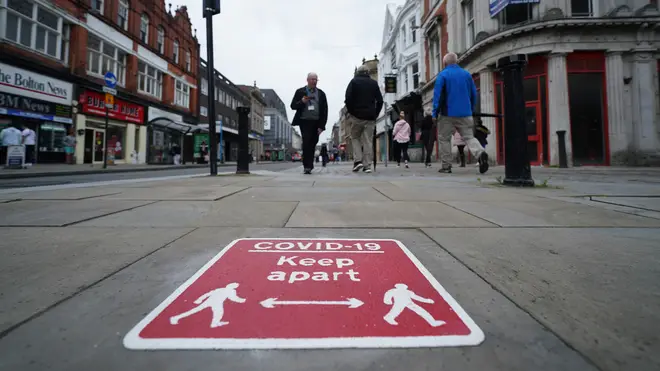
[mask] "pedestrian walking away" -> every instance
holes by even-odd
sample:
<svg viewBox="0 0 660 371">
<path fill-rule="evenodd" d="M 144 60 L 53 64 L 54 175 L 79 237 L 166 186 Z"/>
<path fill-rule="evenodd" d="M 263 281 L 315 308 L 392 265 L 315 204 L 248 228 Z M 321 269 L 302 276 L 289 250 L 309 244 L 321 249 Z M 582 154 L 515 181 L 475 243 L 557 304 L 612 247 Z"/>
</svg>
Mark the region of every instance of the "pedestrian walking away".
<svg viewBox="0 0 660 371">
<path fill-rule="evenodd" d="M 317 88 L 318 76 L 316 73 L 309 73 L 307 77 L 307 85 L 297 90 L 294 95 L 290 106 L 292 110 L 296 111 L 292 124 L 294 126 L 299 126 L 301 131 L 303 152 L 302 158 L 304 174 L 311 174 L 314 167 L 316 146 L 319 140 L 319 136 L 325 129 L 328 116 L 328 108 L 326 95 L 322 90 Z"/>
<path fill-rule="evenodd" d="M 329 161 L 329 157 L 328 153 L 327 144 L 323 143 L 325 144 L 322 144 L 320 152 L 320 155 L 322 159 L 322 167 L 324 167 L 324 169 Z"/>
<path fill-rule="evenodd" d="M 471 74 L 456 64 L 458 58 L 455 53 L 448 53 L 443 59 L 445 69 L 439 73 L 435 83 L 433 102 L 433 117 L 438 119 L 438 137 L 440 148 L 442 166 L 439 172 L 452 173 L 451 138 L 454 131 L 458 131 L 465 142 L 471 154 L 479 160 L 479 170 L 481 174 L 487 172 L 489 166 L 487 153 L 474 135 L 474 122 L 472 117 L 477 100 L 477 91 Z"/>
<path fill-rule="evenodd" d="M 353 171 L 356 172 L 362 170 L 367 173 L 371 172 L 370 165 L 373 159 L 373 135 L 377 118 L 383 107 L 383 98 L 378 83 L 369 76 L 367 67 L 363 65 L 358 68 L 355 76 L 348 85 L 345 95 L 345 102 L 347 110 L 347 118 L 351 132 L 351 140 L 354 162 Z"/>
<path fill-rule="evenodd" d="M 401 111 L 399 115 L 399 120 L 395 124 L 393 130 L 393 140 L 396 144 L 396 149 L 394 155 L 397 162 L 397 167 L 400 167 L 401 160 L 403 159 L 406 168 L 409 168 L 409 164 L 408 147 L 410 139 L 411 132 L 411 128 L 405 119 L 405 112 Z"/>
<path fill-rule="evenodd" d="M 431 157 L 433 150 L 434 144 L 436 140 L 437 129 L 434 120 L 432 116 L 432 109 L 429 108 L 425 110 L 425 115 L 422 121 L 421 130 L 421 134 L 420 138 L 424 146 L 425 156 L 425 167 L 431 167 Z"/>
</svg>

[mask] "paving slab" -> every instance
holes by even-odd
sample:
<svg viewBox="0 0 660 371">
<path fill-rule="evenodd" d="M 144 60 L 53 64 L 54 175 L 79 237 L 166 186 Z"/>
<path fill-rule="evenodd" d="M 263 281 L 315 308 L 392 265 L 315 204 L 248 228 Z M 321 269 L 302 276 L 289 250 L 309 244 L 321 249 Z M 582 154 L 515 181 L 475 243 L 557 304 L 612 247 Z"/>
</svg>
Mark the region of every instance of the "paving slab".
<svg viewBox="0 0 660 371">
<path fill-rule="evenodd" d="M 118 194 L 123 190 L 119 188 L 109 187 L 82 187 L 78 188 L 59 189 L 42 191 L 27 191 L 3 195 L 17 199 L 28 200 L 79 200 L 104 196 Z"/>
<path fill-rule="evenodd" d="M 370 202 L 357 201 L 348 203 L 332 202 L 301 202 L 293 213 L 286 226 L 291 227 L 328 227 L 339 228 L 343 227 L 403 228 L 430 227 L 436 226 L 451 227 L 496 227 L 496 225 L 475 217 L 446 205 L 435 202 L 402 202 L 398 201 L 380 202 Z"/>
<path fill-rule="evenodd" d="M 374 188 L 390 199 L 396 201 L 485 201 L 508 200 L 526 200 L 531 201 L 538 200 L 538 197 L 522 195 L 508 190 L 483 188 L 484 187 L 469 186 L 446 188 L 442 185 L 438 185 L 433 187 L 425 186 L 401 187 L 400 186 L 375 186 Z"/>
<path fill-rule="evenodd" d="M 238 199 L 244 199 L 254 201 L 329 201 L 333 202 L 366 201 L 389 201 L 389 199 L 371 187 L 280 187 L 276 188 L 270 187 L 252 187 L 229 198 L 233 200 Z"/>
<path fill-rule="evenodd" d="M 140 208 L 123 213 L 114 214 L 107 217 L 99 218 L 80 224 L 80 226 L 115 227 L 129 226 L 140 227 L 228 227 L 243 227 L 247 226 L 262 227 L 283 227 L 298 203 L 296 202 L 249 202 L 242 200 L 222 200 L 220 201 L 167 201 L 157 202 L 147 206 L 144 210 Z"/>
<path fill-rule="evenodd" d="M 389 184 L 403 188 L 416 187 L 427 187 L 450 188 L 464 188 L 466 183 L 462 182 L 449 181 L 442 179 L 415 179 L 407 178 L 405 179 L 395 180 L 391 180 L 388 182 Z"/>
<path fill-rule="evenodd" d="M 102 216 L 116 213 L 122 211 L 135 209 L 153 202 L 154 201 L 129 201 L 87 199 L 83 200 L 63 200 L 59 201 L 43 200 L 35 200 L 19 201 L 0 204 L 0 226 L 64 226 Z"/>
<path fill-rule="evenodd" d="M 361 179 L 361 178 L 352 179 L 322 178 L 318 178 L 314 184 L 314 187 L 324 188 L 331 187 L 369 187 L 389 185 L 388 181 L 384 180 Z"/>
<path fill-rule="evenodd" d="M 232 370 L 297 371 L 322 370 L 474 370 L 526 371 L 533 370 L 596 371 L 592 365 L 527 314 L 519 309 L 418 231 L 389 230 L 384 236 L 383 231 L 363 230 L 321 230 L 204 228 L 197 230 L 72 298 L 0 339 L 0 369 L 28 371 L 49 369 L 67 371 L 90 370 L 157 370 L 196 371 L 218 365 L 215 369 Z M 395 238 L 402 241 L 429 270 L 485 332 L 486 341 L 477 347 L 448 348 L 275 351 L 127 351 L 122 344 L 123 336 L 145 315 L 159 304 L 221 249 L 235 238 L 248 237 L 296 237 Z"/>
<path fill-rule="evenodd" d="M 312 187 L 316 181 L 310 180 L 292 180 L 289 178 L 274 178 L 267 181 L 262 182 L 253 184 L 253 187 L 265 187 L 269 188 L 284 187 L 294 187 L 298 188 L 307 187 Z"/>
<path fill-rule="evenodd" d="M 646 210 L 651 211 L 656 211 L 660 212 L 660 197 L 591 197 L 592 201 L 610 204 L 615 205 L 624 206 Z"/>
<path fill-rule="evenodd" d="M 62 228 L 2 228 L 2 249 L 0 263 L 0 333 L 42 311 L 108 275 L 150 253 L 192 230 L 188 229 L 174 228 L 150 232 L 143 229 L 127 228 L 116 229 L 104 228 L 68 229 Z"/>
<path fill-rule="evenodd" d="M 446 201 L 445 203 L 470 214 L 504 227 L 635 227 L 660 227 L 660 220 L 627 214 L 601 208 L 547 199 L 532 201 L 485 201 L 481 202 L 463 201 Z"/>
<path fill-rule="evenodd" d="M 132 188 L 121 190 L 121 192 L 103 197 L 100 199 L 117 200 L 155 200 L 178 201 L 211 201 L 220 199 L 247 189 L 247 187 L 225 186 L 179 186 L 175 187 L 171 186 L 162 186 L 151 188 Z"/>
<path fill-rule="evenodd" d="M 655 324 L 660 323 L 660 249 L 660 229 L 521 229 L 424 229 L 426 233 L 446 249 L 574 347 L 595 362 L 602 370 L 619 371 L 660 370 L 660 338 Z"/>
</svg>

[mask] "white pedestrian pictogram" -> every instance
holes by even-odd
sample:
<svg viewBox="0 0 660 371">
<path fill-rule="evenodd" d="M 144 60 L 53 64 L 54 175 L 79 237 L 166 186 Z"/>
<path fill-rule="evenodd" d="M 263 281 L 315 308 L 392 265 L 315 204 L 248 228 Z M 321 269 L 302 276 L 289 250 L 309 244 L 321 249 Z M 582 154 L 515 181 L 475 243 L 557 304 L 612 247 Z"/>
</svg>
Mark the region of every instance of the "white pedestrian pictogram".
<svg viewBox="0 0 660 371">
<path fill-rule="evenodd" d="M 213 314 L 210 327 L 213 328 L 226 325 L 230 322 L 222 321 L 224 313 L 224 304 L 227 299 L 237 303 L 243 303 L 247 300 L 237 295 L 236 288 L 240 285 L 237 283 L 229 283 L 226 287 L 215 289 L 201 296 L 193 302 L 198 305 L 198 306 L 188 311 L 171 317 L 169 322 L 173 325 L 177 325 L 181 319 L 185 318 L 202 311 L 207 308 L 211 308 Z"/>
<path fill-rule="evenodd" d="M 447 322 L 434 319 L 432 315 L 423 308 L 416 304 L 413 300 L 425 303 L 432 304 L 435 302 L 431 299 L 424 298 L 417 295 L 412 291 L 408 289 L 408 285 L 397 283 L 394 288 L 387 291 L 384 296 L 384 303 L 392 306 L 389 312 L 383 317 L 385 321 L 392 325 L 398 325 L 396 318 L 407 308 L 414 312 L 428 322 L 431 326 L 436 327 L 444 325 Z"/>
</svg>

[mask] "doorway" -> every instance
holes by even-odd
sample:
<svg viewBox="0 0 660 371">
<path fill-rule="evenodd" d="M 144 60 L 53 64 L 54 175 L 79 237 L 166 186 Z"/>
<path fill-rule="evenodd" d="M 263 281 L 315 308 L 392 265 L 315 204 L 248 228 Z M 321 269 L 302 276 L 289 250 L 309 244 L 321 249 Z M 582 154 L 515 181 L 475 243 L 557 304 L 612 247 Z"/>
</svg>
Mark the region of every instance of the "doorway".
<svg viewBox="0 0 660 371">
<path fill-rule="evenodd" d="M 525 114 L 526 129 L 528 138 L 527 147 L 528 157 L 531 165 L 537 166 L 541 164 L 540 154 L 542 153 L 541 124 L 541 111 L 539 102 L 535 102 L 533 103 L 526 103 Z"/>
<path fill-rule="evenodd" d="M 93 129 L 85 129 L 84 150 L 84 155 L 83 162 L 86 164 L 98 163 L 102 163 L 103 161 L 105 145 L 105 134 L 103 130 Z"/>
<path fill-rule="evenodd" d="M 602 165 L 606 163 L 604 121 L 604 114 L 603 73 L 568 73 L 568 79 L 572 150 L 574 165 Z"/>
</svg>

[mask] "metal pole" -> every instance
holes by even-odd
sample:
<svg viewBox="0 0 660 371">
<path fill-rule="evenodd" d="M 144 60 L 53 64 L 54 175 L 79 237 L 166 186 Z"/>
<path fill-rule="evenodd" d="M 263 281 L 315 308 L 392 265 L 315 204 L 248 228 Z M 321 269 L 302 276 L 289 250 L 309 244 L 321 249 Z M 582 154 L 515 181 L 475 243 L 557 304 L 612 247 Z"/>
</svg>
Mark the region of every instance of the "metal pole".
<svg viewBox="0 0 660 371">
<path fill-rule="evenodd" d="M 502 58 L 497 61 L 497 68 L 502 73 L 504 86 L 505 146 L 505 178 L 502 184 L 516 186 L 534 186 L 534 182 L 531 176 L 531 171 L 527 148 L 528 142 L 526 128 L 525 105 L 523 93 L 523 71 L 527 63 L 527 55 L 519 54 Z"/>
<path fill-rule="evenodd" d="M 104 103 L 105 107 L 105 115 L 104 134 L 104 138 L 103 142 L 104 148 L 103 165 L 103 169 L 107 169 L 107 158 L 108 150 L 107 146 L 108 142 L 108 130 L 109 110 L 107 104 L 108 103 Z"/>
<path fill-rule="evenodd" d="M 249 169 L 249 120 L 248 116 L 250 112 L 250 107 L 238 107 L 237 109 L 239 116 L 238 122 L 239 126 L 238 130 L 239 134 L 239 142 L 237 168 L 236 174 L 250 174 Z"/>
<path fill-rule="evenodd" d="M 376 170 L 377 158 L 376 154 L 377 152 L 376 138 L 377 138 L 376 132 L 376 127 L 374 127 L 372 142 L 372 148 L 373 164 L 373 168 L 374 172 Z"/>
<path fill-rule="evenodd" d="M 207 78 L 209 86 L 208 89 L 208 108 L 209 130 L 209 151 L 210 175 L 214 176 L 218 174 L 217 163 L 217 155 L 218 143 L 216 130 L 215 99 L 215 81 L 213 53 L 213 21 L 212 23 L 213 14 L 209 11 L 205 9 L 206 15 L 207 54 Z"/>
</svg>

